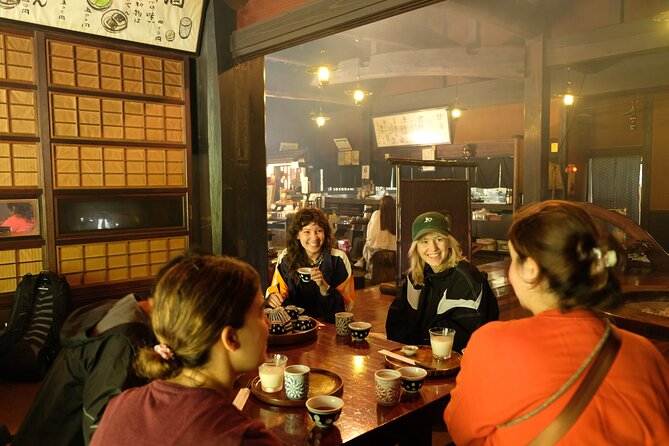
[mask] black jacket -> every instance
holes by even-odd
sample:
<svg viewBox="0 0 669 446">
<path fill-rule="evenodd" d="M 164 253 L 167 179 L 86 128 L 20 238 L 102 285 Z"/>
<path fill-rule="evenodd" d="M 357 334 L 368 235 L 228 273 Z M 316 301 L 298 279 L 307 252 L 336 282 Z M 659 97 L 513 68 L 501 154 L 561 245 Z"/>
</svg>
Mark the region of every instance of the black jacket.
<svg viewBox="0 0 669 446">
<path fill-rule="evenodd" d="M 12 442 L 12 446 L 37 445 L 87 445 L 97 426 L 109 400 L 127 388 L 144 384 L 134 373 L 133 360 L 137 347 L 152 341 L 148 315 L 137 305 L 135 295 L 129 295 L 120 300 L 112 300 L 87 306 L 74 311 L 66 321 L 61 332 L 62 349 L 48 372 L 30 409 Z M 96 336 L 91 335 L 92 330 L 101 328 L 105 330 Z"/>
<path fill-rule="evenodd" d="M 403 286 L 402 291 L 395 299 L 389 309 L 386 322 L 387 338 L 405 344 L 430 345 L 429 329 L 435 327 L 446 327 L 455 329 L 454 350 L 460 351 L 465 347 L 472 333 L 483 324 L 499 318 L 499 308 L 496 298 L 487 281 L 487 277 L 473 265 L 466 261 L 461 261 L 457 266 L 435 274 L 428 264 L 424 269 L 425 286 L 414 286 L 410 274 Z"/>
</svg>

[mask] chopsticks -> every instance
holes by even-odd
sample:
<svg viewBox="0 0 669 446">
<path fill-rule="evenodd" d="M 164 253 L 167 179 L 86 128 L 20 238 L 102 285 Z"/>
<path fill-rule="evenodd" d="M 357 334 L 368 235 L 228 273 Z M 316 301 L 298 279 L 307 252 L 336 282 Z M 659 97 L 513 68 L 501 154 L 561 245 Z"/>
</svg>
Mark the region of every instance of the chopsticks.
<svg viewBox="0 0 669 446">
<path fill-rule="evenodd" d="M 383 349 L 378 351 L 380 353 L 398 360 L 403 362 L 423 368 L 427 370 L 435 370 L 437 369 L 424 363 L 406 357 L 387 350 Z"/>
</svg>

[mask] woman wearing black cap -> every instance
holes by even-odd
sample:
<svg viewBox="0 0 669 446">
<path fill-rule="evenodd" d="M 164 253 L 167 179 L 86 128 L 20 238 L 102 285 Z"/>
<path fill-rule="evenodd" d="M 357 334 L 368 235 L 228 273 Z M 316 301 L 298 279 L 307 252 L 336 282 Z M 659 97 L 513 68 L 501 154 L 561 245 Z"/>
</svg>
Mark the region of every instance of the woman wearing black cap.
<svg viewBox="0 0 669 446">
<path fill-rule="evenodd" d="M 484 274 L 463 257 L 458 241 L 451 235 L 448 220 L 439 212 L 428 212 L 418 216 L 413 222 L 412 231 L 412 243 L 409 250 L 410 267 L 401 293 L 396 297 L 389 310 L 386 322 L 387 338 L 406 344 L 430 344 L 429 329 L 435 327 L 448 327 L 456 331 L 453 349 L 460 351 L 465 347 L 472 333 L 482 325 L 499 317 L 499 310 L 497 302 Z"/>
</svg>

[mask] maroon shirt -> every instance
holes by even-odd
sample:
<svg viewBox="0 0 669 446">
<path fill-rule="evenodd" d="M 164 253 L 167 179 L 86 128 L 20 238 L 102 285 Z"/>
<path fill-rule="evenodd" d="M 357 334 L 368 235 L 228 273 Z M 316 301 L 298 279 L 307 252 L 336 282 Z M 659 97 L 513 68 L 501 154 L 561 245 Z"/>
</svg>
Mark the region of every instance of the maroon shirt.
<svg viewBox="0 0 669 446">
<path fill-rule="evenodd" d="M 170 445 L 276 445 L 281 443 L 267 430 L 262 422 L 250 418 L 231 405 L 231 395 L 204 388 L 190 388 L 157 380 L 142 387 L 130 389 L 111 400 L 91 441 L 90 446 L 103 446 L 136 444 L 165 446 Z"/>
</svg>

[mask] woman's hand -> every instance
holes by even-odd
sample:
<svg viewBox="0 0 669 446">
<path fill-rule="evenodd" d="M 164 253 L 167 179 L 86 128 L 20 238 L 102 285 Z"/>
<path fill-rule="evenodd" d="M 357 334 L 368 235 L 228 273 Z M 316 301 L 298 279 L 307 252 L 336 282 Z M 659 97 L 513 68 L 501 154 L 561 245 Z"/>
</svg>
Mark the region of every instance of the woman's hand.
<svg viewBox="0 0 669 446">
<path fill-rule="evenodd" d="M 267 300 L 268 305 L 272 308 L 276 308 L 280 306 L 282 306 L 282 304 L 284 300 L 283 296 L 277 293 L 271 293 Z"/>
<path fill-rule="evenodd" d="M 318 286 L 320 290 L 321 295 L 326 296 L 331 286 L 324 280 L 323 274 L 318 267 L 313 267 L 311 273 L 311 280 L 315 282 Z"/>
</svg>

